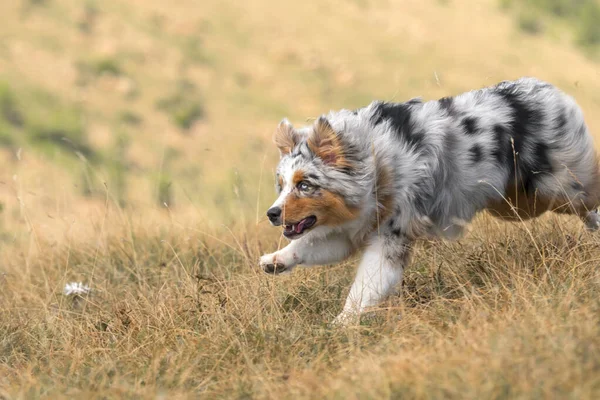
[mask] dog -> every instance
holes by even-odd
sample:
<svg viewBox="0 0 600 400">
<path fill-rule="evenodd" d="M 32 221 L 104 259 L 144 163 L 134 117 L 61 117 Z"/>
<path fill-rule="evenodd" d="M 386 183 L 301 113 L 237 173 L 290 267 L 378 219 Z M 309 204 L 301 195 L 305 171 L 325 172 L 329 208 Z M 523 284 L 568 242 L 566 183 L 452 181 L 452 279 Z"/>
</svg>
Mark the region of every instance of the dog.
<svg viewBox="0 0 600 400">
<path fill-rule="evenodd" d="M 266 213 L 271 225 L 283 227 L 283 235 L 292 242 L 283 249 L 261 257 L 260 264 L 266 273 L 277 274 L 290 271 L 297 265 L 309 266 L 337 263 L 363 248 L 364 253 L 343 309 L 333 323 L 347 324 L 369 308 L 381 302 L 402 279 L 414 241 L 421 238 L 454 239 L 460 237 L 466 225 L 478 213 L 485 210 L 502 219 L 516 221 L 537 217 L 547 211 L 578 215 L 591 231 L 599 228 L 600 172 L 592 138 L 584 120 L 583 113 L 573 98 L 546 82 L 527 77 L 512 81 L 505 81 L 493 86 L 434 101 L 415 99 L 402 103 L 376 101 L 361 109 L 333 111 L 320 117 L 310 126 L 295 129 L 286 118 L 278 126 L 273 140 L 281 153 L 276 173 L 277 199 Z"/>
</svg>

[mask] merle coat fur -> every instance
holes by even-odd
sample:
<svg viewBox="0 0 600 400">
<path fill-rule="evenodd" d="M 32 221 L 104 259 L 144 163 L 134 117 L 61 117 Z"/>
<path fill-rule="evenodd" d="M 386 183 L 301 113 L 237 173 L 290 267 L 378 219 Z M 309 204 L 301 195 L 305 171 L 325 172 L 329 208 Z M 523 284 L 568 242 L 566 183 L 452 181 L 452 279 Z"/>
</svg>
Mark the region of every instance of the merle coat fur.
<svg viewBox="0 0 600 400">
<path fill-rule="evenodd" d="M 313 125 L 296 129 L 286 119 L 281 123 L 274 138 L 282 156 L 277 171 L 278 198 L 267 214 L 274 225 L 284 225 L 284 234 L 293 240 L 287 247 L 262 257 L 260 262 L 265 271 L 275 273 L 292 270 L 293 266 L 327 264 L 342 260 L 358 249 L 364 249 L 364 255 L 344 308 L 336 321 L 343 322 L 379 302 L 402 278 L 413 241 L 425 237 L 457 238 L 467 223 L 480 211 L 486 210 L 503 219 L 522 220 L 537 216 L 547 211 L 574 214 L 582 218 L 590 229 L 597 229 L 600 221 L 595 211 L 600 195 L 600 179 L 596 151 L 581 110 L 573 99 L 550 84 L 531 78 L 517 80 L 439 100 L 426 102 L 416 99 L 403 103 L 374 102 L 365 108 L 332 112 L 319 118 Z"/>
</svg>

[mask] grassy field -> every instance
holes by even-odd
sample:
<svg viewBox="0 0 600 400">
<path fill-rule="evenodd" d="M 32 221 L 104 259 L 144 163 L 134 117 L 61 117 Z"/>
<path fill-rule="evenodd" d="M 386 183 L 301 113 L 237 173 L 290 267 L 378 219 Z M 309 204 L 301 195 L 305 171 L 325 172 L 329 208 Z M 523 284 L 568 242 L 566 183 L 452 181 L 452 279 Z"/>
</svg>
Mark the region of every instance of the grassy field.
<svg viewBox="0 0 600 400">
<path fill-rule="evenodd" d="M 474 398 L 600 398 L 600 236 L 584 232 L 578 220 L 550 215 L 532 223 L 507 224 L 482 214 L 464 239 L 453 243 L 419 243 L 400 292 L 356 327 L 333 329 L 327 323 L 339 312 L 352 279 L 356 259 L 334 266 L 298 270 L 289 276 L 267 277 L 256 268 L 259 255 L 285 244 L 262 215 L 273 199 L 273 171 L 278 155 L 269 138 L 283 116 L 299 124 L 330 109 L 359 107 L 375 99 L 400 101 L 417 96 L 433 99 L 528 74 L 546 79 L 577 98 L 595 135 L 600 131 L 600 66 L 595 23 L 582 20 L 597 12 L 597 2 L 586 1 L 575 11 L 565 12 L 561 0 L 500 1 L 453 0 L 273 2 L 121 0 L 5 0 L 0 3 L 0 257 L 0 398 Z M 67 282 L 82 282 L 92 288 L 88 296 L 65 296 L 62 291 Z"/>
<path fill-rule="evenodd" d="M 2 254 L 0 348 L 0 396 L 7 398 L 194 398 L 469 398 L 598 398 L 600 394 L 600 238 L 583 232 L 578 221 L 548 217 L 534 224 L 510 225 L 481 217 L 468 237 L 458 243 L 420 243 L 400 293 L 354 328 L 334 329 L 327 324 L 339 310 L 352 276 L 352 262 L 337 266 L 299 270 L 290 276 L 270 277 L 254 267 L 262 249 L 274 247 L 277 241 L 258 238 L 252 229 L 215 238 L 174 222 L 103 224 L 97 226 L 97 235 L 88 239 L 67 237 L 60 243 L 33 242 Z M 92 284 L 90 296 L 68 297 L 60 293 L 65 282 L 83 280 Z"/>
</svg>

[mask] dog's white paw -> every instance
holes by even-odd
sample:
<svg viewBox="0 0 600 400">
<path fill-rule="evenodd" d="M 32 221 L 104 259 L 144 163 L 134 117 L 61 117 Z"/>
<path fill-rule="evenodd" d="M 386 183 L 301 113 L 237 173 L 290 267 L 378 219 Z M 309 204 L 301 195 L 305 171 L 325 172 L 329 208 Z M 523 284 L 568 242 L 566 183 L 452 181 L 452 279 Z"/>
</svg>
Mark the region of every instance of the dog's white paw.
<svg viewBox="0 0 600 400">
<path fill-rule="evenodd" d="M 270 274 L 280 274 L 284 272 L 288 271 L 292 268 L 284 262 L 283 258 L 278 255 L 278 253 L 272 253 L 264 255 L 260 258 L 259 264 L 263 271 Z"/>
<path fill-rule="evenodd" d="M 593 211 L 589 212 L 586 217 L 585 222 L 586 228 L 590 231 L 596 231 L 600 229 L 600 214 L 598 213 L 598 209 Z"/>
<path fill-rule="evenodd" d="M 345 327 L 355 325 L 360 322 L 360 315 L 354 312 L 348 311 L 342 311 L 331 323 L 330 325 L 336 327 Z"/>
</svg>

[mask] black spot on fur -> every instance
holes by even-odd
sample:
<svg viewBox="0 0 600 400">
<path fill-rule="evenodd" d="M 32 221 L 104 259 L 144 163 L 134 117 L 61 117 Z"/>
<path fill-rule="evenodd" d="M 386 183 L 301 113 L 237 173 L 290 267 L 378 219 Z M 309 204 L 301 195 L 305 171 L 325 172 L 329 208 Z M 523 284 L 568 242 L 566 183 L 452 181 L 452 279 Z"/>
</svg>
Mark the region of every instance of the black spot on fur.
<svg viewBox="0 0 600 400">
<path fill-rule="evenodd" d="M 418 214 L 423 215 L 429 215 L 428 208 L 432 201 L 432 194 L 427 190 L 428 186 L 428 179 L 422 179 L 414 184 L 415 193 L 414 202 L 415 209 L 416 209 Z"/>
<path fill-rule="evenodd" d="M 386 121 L 388 121 L 399 139 L 406 142 L 416 150 L 420 150 L 423 146 L 424 132 L 420 131 L 414 132 L 411 120 L 411 103 L 380 103 L 378 106 L 372 119 L 373 125 L 378 125 Z"/>
<path fill-rule="evenodd" d="M 560 131 L 562 131 L 564 127 L 565 127 L 567 123 L 567 119 L 565 113 L 563 112 L 562 111 L 556 119 L 556 129 Z"/>
<path fill-rule="evenodd" d="M 483 158 L 483 151 L 481 146 L 477 144 L 474 145 L 474 146 L 470 148 L 469 153 L 470 151 L 471 161 L 474 163 L 479 163 Z"/>
<path fill-rule="evenodd" d="M 422 104 L 422 100 L 419 98 L 414 98 L 409 100 L 404 104 L 411 105 L 418 105 Z"/>
<path fill-rule="evenodd" d="M 381 110 L 383 107 L 384 103 L 380 103 L 379 105 L 378 103 L 371 117 L 371 123 L 376 126 L 384 122 L 385 118 L 383 114 L 382 115 Z"/>
<path fill-rule="evenodd" d="M 521 184 L 525 192 L 529 195 L 534 194 L 537 187 L 537 182 L 542 178 L 553 173 L 553 167 L 550 161 L 549 154 L 548 155 L 549 147 L 544 143 L 539 142 L 534 144 L 531 153 L 532 160 L 527 163 L 522 163 L 519 169 Z"/>
<path fill-rule="evenodd" d="M 310 173 L 307 173 L 306 176 L 309 179 L 314 181 L 318 180 L 318 176 L 314 174 Z"/>
<path fill-rule="evenodd" d="M 401 230 L 399 229 L 393 229 L 395 230 L 391 230 L 393 231 L 391 232 L 393 236 L 398 237 L 401 235 Z"/>
<path fill-rule="evenodd" d="M 343 145 L 343 150 L 344 156 L 346 160 L 349 164 L 349 166 L 337 167 L 338 170 L 350 176 L 357 176 L 358 171 L 355 167 L 364 161 L 364 157 L 361 156 L 362 152 L 354 145 L 346 141 L 342 141 Z"/>
<path fill-rule="evenodd" d="M 507 164 L 512 154 L 512 147 L 508 133 L 507 129 L 503 126 L 498 124 L 493 127 L 494 142 L 495 148 L 492 154 L 496 159 L 499 164 Z"/>
<path fill-rule="evenodd" d="M 461 123 L 467 135 L 473 135 L 477 133 L 478 131 L 477 119 L 473 117 L 468 117 L 463 119 Z"/>
<path fill-rule="evenodd" d="M 532 170 L 537 174 L 549 174 L 553 173 L 553 167 L 550 161 L 549 152 L 549 147 L 547 144 L 540 142 L 534 144 L 531 154 L 533 155 L 533 160 L 534 161 L 530 162 Z"/>
<path fill-rule="evenodd" d="M 560 112 L 560 113 L 554 120 L 555 126 L 554 128 L 558 137 L 563 137 L 568 133 L 566 129 L 567 121 L 568 123 L 567 118 L 565 114 L 565 112 Z"/>
<path fill-rule="evenodd" d="M 511 111 L 511 122 L 505 128 L 498 125 L 493 128 L 496 141 L 496 148 L 494 154 L 498 162 L 504 165 L 509 170 L 510 184 L 517 184 L 527 195 L 533 195 L 537 187 L 537 181 L 546 174 L 552 173 L 552 166 L 549 161 L 548 152 L 550 146 L 536 141 L 536 135 L 543 127 L 544 113 L 536 104 L 527 102 L 527 95 L 520 92 L 518 87 L 513 84 L 500 84 L 496 89 L 496 93 L 504 100 Z M 545 85 L 537 85 L 534 90 L 544 89 Z M 528 154 L 523 154 L 524 150 Z"/>
<path fill-rule="evenodd" d="M 439 103 L 441 108 L 447 111 L 449 112 L 447 113 L 452 113 L 453 111 L 454 98 L 450 97 L 445 97 L 438 100 Z"/>
<path fill-rule="evenodd" d="M 531 136 L 535 135 L 536 132 L 540 130 L 544 116 L 542 110 L 536 109 L 534 105 L 530 105 L 521 99 L 517 90 L 512 86 L 508 86 L 498 91 L 499 95 L 504 99 L 512 111 L 509 136 L 513 138 L 514 142 L 515 152 L 520 153 L 523 144 Z"/>
<path fill-rule="evenodd" d="M 574 190 L 579 191 L 583 191 L 584 189 L 584 187 L 581 183 L 577 181 L 573 181 L 571 184 L 571 186 Z"/>
</svg>

